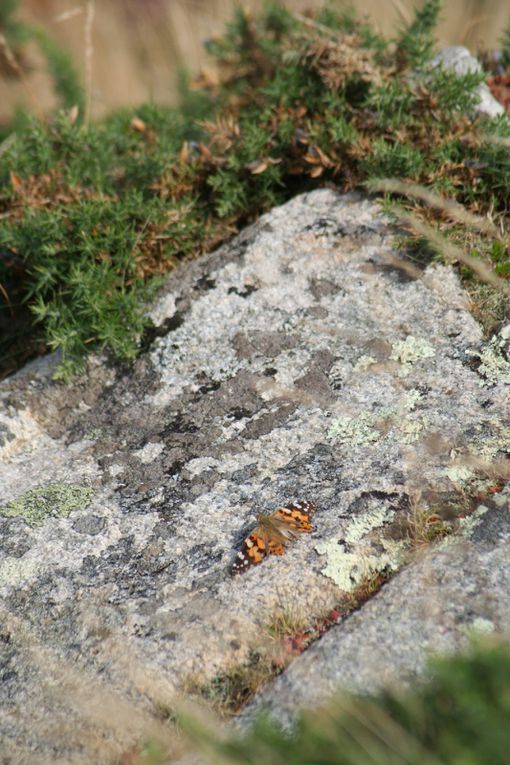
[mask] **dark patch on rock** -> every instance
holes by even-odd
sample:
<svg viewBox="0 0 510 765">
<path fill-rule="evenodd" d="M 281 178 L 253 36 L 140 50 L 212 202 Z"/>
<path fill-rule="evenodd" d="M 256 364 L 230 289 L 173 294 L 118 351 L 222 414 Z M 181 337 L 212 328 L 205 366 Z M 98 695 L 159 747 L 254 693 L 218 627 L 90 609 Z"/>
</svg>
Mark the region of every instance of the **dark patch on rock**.
<svg viewBox="0 0 510 765">
<path fill-rule="evenodd" d="M 89 535 L 97 535 L 105 529 L 106 525 L 106 521 L 103 517 L 95 515 L 83 515 L 73 521 L 72 527 L 76 532 Z"/>
<path fill-rule="evenodd" d="M 121 603 L 128 598 L 154 598 L 163 582 L 173 581 L 177 568 L 177 564 L 166 551 L 162 540 L 151 536 L 143 550 L 137 549 L 133 536 L 120 538 L 115 545 L 111 545 L 97 557 L 93 556 L 85 556 L 79 574 L 79 578 L 89 582 L 94 581 L 98 587 L 110 583 L 116 585 L 110 597 L 110 603 Z"/>
<path fill-rule="evenodd" d="M 235 482 L 239 484 L 245 483 L 249 481 L 257 475 L 258 471 L 258 466 L 254 463 L 233 472 L 231 475 L 231 479 Z"/>
<path fill-rule="evenodd" d="M 266 367 L 263 372 L 264 376 L 269 377 L 273 377 L 277 374 L 278 370 L 276 368 L 272 367 Z"/>
<path fill-rule="evenodd" d="M 227 417 L 235 420 L 239 420 L 251 417 L 253 413 L 248 409 L 240 407 L 235 407 L 229 411 Z"/>
<path fill-rule="evenodd" d="M 4 446 L 10 441 L 14 440 L 15 436 L 4 424 L 0 423 L 0 447 Z"/>
<path fill-rule="evenodd" d="M 478 371 L 482 363 L 480 355 L 482 349 L 481 345 L 477 347 L 471 347 L 466 351 L 460 354 L 460 359 L 463 364 L 469 369 L 478 373 Z"/>
<path fill-rule="evenodd" d="M 199 543 L 191 548 L 187 553 L 187 563 L 193 571 L 201 573 L 217 567 L 216 565 L 223 557 L 223 552 L 211 552 L 210 544 L 206 543 Z"/>
<path fill-rule="evenodd" d="M 390 343 L 384 339 L 379 337 L 374 337 L 363 345 L 363 351 L 365 355 L 370 355 L 377 359 L 377 361 L 383 362 L 387 360 L 391 354 L 392 348 Z"/>
<path fill-rule="evenodd" d="M 157 326 L 153 324 L 145 329 L 140 343 L 142 352 L 147 351 L 150 347 L 156 338 L 164 337 L 171 332 L 179 328 L 184 323 L 184 315 L 177 311 L 172 316 L 165 319 L 162 324 Z"/>
<path fill-rule="evenodd" d="M 27 526 L 24 520 L 20 518 L 6 518 L 0 517 L 0 550 L 6 555 L 16 558 L 20 558 L 32 547 L 32 540 L 30 535 L 27 531 Z"/>
<path fill-rule="evenodd" d="M 211 278 L 206 275 L 202 275 L 195 283 L 195 289 L 201 292 L 205 292 L 215 288 L 216 287 L 216 283 L 215 279 Z"/>
<path fill-rule="evenodd" d="M 216 391 L 220 387 L 221 383 L 217 381 L 211 381 L 199 387 L 199 393 L 203 395 Z"/>
<path fill-rule="evenodd" d="M 405 284 L 415 281 L 417 276 L 412 273 L 410 268 L 406 268 L 405 261 L 399 262 L 380 263 L 370 258 L 367 263 L 361 267 L 361 270 L 365 272 L 380 273 L 384 276 L 387 276 L 398 283 Z"/>
<path fill-rule="evenodd" d="M 382 226 L 380 222 L 375 221 L 372 223 L 359 224 L 350 222 L 342 224 L 338 224 L 335 226 L 333 234 L 336 236 L 345 237 L 364 237 L 373 234 L 377 234 L 381 232 Z"/>
<path fill-rule="evenodd" d="M 293 333 L 286 332 L 266 331 L 266 332 L 256 330 L 246 333 L 239 333 L 235 335 L 232 341 L 232 345 L 240 359 L 249 359 L 256 354 L 270 358 L 276 358 L 284 351 L 296 348 L 299 344 L 299 336 Z"/>
<path fill-rule="evenodd" d="M 303 232 L 307 232 L 311 231 L 315 233 L 324 234 L 330 234 L 336 232 L 338 225 L 337 221 L 324 217 L 320 217 L 312 224 L 307 224 L 302 230 Z"/>
<path fill-rule="evenodd" d="M 510 508 L 507 506 L 498 506 L 494 501 L 490 500 L 484 503 L 489 509 L 481 518 L 480 522 L 474 529 L 471 536 L 473 542 L 487 547 L 493 547 L 503 540 L 510 541 Z"/>
<path fill-rule="evenodd" d="M 298 389 L 312 394 L 323 403 L 328 399 L 332 398 L 330 384 L 329 380 L 327 376 L 335 361 L 335 357 L 328 351 L 321 350 L 314 354 L 312 358 L 308 363 L 308 368 L 306 372 L 295 381 L 295 385 Z"/>
<path fill-rule="evenodd" d="M 341 294 L 345 294 L 345 290 L 336 283 L 327 279 L 313 277 L 309 282 L 309 290 L 316 300 L 320 300 L 322 297 L 332 295 Z"/>
<path fill-rule="evenodd" d="M 350 504 L 347 511 L 348 515 L 362 514 L 366 513 L 383 502 L 388 505 L 391 510 L 408 511 L 410 506 L 408 495 L 394 492 L 388 492 L 379 490 L 363 491 L 359 497 Z"/>
<path fill-rule="evenodd" d="M 200 428 L 184 414 L 178 413 L 159 433 L 162 439 L 167 439 L 172 434 L 191 434 L 196 433 Z"/>
<path fill-rule="evenodd" d="M 268 412 L 259 416 L 254 420 L 247 424 L 242 433 L 242 437 L 248 439 L 254 439 L 271 432 L 275 428 L 285 423 L 297 407 L 297 403 L 290 402 L 280 406 L 276 412 Z"/>
<path fill-rule="evenodd" d="M 249 285 L 245 285 L 243 289 L 240 289 L 236 287 L 230 287 L 228 290 L 228 294 L 236 294 L 241 297 L 245 298 L 250 296 L 252 293 L 256 292 L 258 288 L 256 286 L 248 284 Z"/>
</svg>

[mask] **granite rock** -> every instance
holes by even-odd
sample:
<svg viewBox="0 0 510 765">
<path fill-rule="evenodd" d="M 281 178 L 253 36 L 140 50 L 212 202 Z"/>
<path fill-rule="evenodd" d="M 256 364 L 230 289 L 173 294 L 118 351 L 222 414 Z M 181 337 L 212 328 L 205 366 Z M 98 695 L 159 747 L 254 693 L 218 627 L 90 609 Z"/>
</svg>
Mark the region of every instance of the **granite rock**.
<svg viewBox="0 0 510 765">
<path fill-rule="evenodd" d="M 273 616 L 291 606 L 307 618 L 326 613 L 344 592 L 379 570 L 397 571 L 403 562 L 401 529 L 419 498 L 455 496 L 475 479 L 459 462 L 464 454 L 488 461 L 508 448 L 508 390 L 504 378 L 485 376 L 480 359 L 489 347 L 452 269 L 434 264 L 421 273 L 395 250 L 394 231 L 373 200 L 361 195 L 322 190 L 298 197 L 270 212 L 219 251 L 175 271 L 151 312 L 155 327 L 153 341 L 130 370 L 101 357 L 92 359 L 85 374 L 68 386 L 51 381 L 52 358 L 35 363 L 0 385 L 1 483 L 0 607 L 1 641 L 0 725 L 4 750 L 14 762 L 89 762 L 94 741 L 93 762 L 112 762 L 140 733 L 140 727 L 193 678 L 205 683 L 270 639 L 267 627 Z M 314 533 L 301 535 L 283 557 L 273 556 L 236 579 L 227 572 L 257 513 L 300 498 L 315 501 Z"/>
</svg>

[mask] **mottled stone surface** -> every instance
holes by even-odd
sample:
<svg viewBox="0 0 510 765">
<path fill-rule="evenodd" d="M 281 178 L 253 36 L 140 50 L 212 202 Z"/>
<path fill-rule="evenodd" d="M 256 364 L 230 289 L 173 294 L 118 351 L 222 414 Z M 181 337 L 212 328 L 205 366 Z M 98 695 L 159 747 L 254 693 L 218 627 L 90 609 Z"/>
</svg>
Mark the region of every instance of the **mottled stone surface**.
<svg viewBox="0 0 510 765">
<path fill-rule="evenodd" d="M 402 531 L 413 507 L 430 495 L 443 501 L 470 487 L 474 475 L 457 460 L 467 453 L 487 460 L 509 448 L 508 389 L 499 377 L 488 379 L 480 361 L 487 347 L 453 271 L 436 265 L 419 274 L 394 252 L 393 232 L 373 201 L 324 189 L 298 198 L 271 212 L 218 252 L 176 271 L 152 312 L 156 328 L 153 341 L 131 370 L 94 358 L 86 374 L 68 386 L 51 382 L 52 358 L 40 361 L 0 386 L 0 431 L 2 435 L 0 580 L 1 614 L 0 723 L 4 748 L 17 752 L 12 762 L 90 762 L 89 741 L 108 741 L 110 755 L 95 752 L 94 762 L 108 762 L 140 730 L 111 714 L 112 696 L 136 707 L 138 724 L 193 676 L 205 682 L 226 667 L 244 660 L 252 648 L 269 640 L 267 625 L 275 614 L 291 606 L 310 619 L 334 606 L 342 590 L 354 588 L 374 571 L 399 569 L 402 553 Z M 227 571 L 257 513 L 300 498 L 316 502 L 315 532 L 302 535 L 281 558 L 275 556 L 233 580 Z M 95 698 L 93 715 L 83 696 Z"/>
</svg>

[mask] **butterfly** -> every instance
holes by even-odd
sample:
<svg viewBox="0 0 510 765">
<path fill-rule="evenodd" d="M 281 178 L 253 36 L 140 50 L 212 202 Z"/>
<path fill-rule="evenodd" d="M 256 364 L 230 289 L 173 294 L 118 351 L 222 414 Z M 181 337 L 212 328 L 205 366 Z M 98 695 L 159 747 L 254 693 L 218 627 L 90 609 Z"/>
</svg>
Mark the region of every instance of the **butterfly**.
<svg viewBox="0 0 510 765">
<path fill-rule="evenodd" d="M 263 514 L 257 515 L 257 525 L 245 540 L 233 563 L 230 571 L 232 575 L 242 573 L 250 567 L 259 563 L 269 554 L 283 555 L 287 542 L 295 540 L 300 533 L 312 531 L 311 517 L 317 507 L 312 501 L 300 501 L 278 508 L 269 515 Z"/>
</svg>

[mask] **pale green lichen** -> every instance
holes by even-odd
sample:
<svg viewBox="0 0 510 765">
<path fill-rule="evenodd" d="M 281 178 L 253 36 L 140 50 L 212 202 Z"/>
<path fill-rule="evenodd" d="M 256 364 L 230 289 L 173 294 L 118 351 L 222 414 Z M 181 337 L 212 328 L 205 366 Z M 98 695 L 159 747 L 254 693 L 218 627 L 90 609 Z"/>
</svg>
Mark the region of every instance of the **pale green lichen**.
<svg viewBox="0 0 510 765">
<path fill-rule="evenodd" d="M 505 451 L 510 451 L 510 429 L 501 420 L 493 419 L 486 423 L 493 433 L 485 435 L 476 445 L 471 448 L 472 453 L 480 457 L 487 459 L 491 459 L 496 456 L 498 452 Z"/>
<path fill-rule="evenodd" d="M 400 413 L 410 412 L 413 411 L 416 405 L 422 398 L 422 393 L 416 389 L 409 389 L 405 394 L 400 400 L 397 405 L 398 411 Z"/>
<path fill-rule="evenodd" d="M 363 583 L 367 578 L 384 570 L 397 570 L 400 564 L 399 558 L 391 552 L 384 552 L 380 554 L 347 553 L 343 544 L 338 544 L 337 540 L 331 540 L 318 544 L 315 548 L 319 554 L 327 555 L 327 564 L 320 572 L 332 580 L 338 587 L 347 592 L 353 591 Z"/>
<path fill-rule="evenodd" d="M 46 564 L 33 558 L 21 558 L 7 557 L 0 565 L 0 587 L 5 586 L 18 586 L 29 579 L 33 579 L 47 568 Z"/>
<path fill-rule="evenodd" d="M 488 507 L 480 504 L 474 512 L 467 516 L 459 519 L 459 532 L 466 537 L 470 537 L 475 528 L 482 522 L 482 518 L 488 511 Z"/>
<path fill-rule="evenodd" d="M 85 434 L 85 439 L 93 441 L 104 439 L 107 437 L 108 434 L 105 428 L 95 427 L 97 428 L 93 428 Z"/>
<path fill-rule="evenodd" d="M 409 335 L 405 340 L 396 342 L 392 346 L 392 351 L 389 358 L 400 363 L 402 368 L 399 374 L 403 377 L 409 374 L 413 365 L 419 360 L 435 356 L 435 349 L 426 341 Z"/>
<path fill-rule="evenodd" d="M 59 517 L 64 518 L 69 516 L 71 512 L 87 507 L 93 494 L 93 490 L 89 487 L 74 484 L 52 483 L 44 486 L 37 487 L 28 491 L 19 498 L 0 508 L 0 515 L 9 516 L 18 516 L 22 518 L 32 527 L 40 526 L 49 518 Z"/>
<path fill-rule="evenodd" d="M 338 418 L 333 420 L 328 431 L 328 437 L 336 440 L 342 443 L 349 443 L 355 445 L 366 445 L 377 441 L 380 437 L 380 433 L 374 429 L 374 418 L 366 414 L 362 414 L 359 418 L 344 417 Z"/>
<path fill-rule="evenodd" d="M 474 477 L 474 471 L 467 466 L 463 464 L 457 463 L 445 468 L 444 472 L 447 477 L 454 483 L 460 483 L 469 480 Z"/>
<path fill-rule="evenodd" d="M 418 401 L 422 398 L 422 394 L 416 389 L 410 389 L 397 402 L 394 406 L 378 409 L 377 416 L 366 413 L 362 413 L 358 418 L 346 417 L 341 417 L 333 420 L 327 434 L 329 438 L 335 439 L 341 443 L 348 443 L 352 445 L 367 445 L 381 439 L 387 429 L 387 420 L 393 420 L 395 428 L 401 435 L 400 442 L 405 443 L 413 443 L 417 441 L 421 433 L 427 428 L 429 423 L 427 418 L 413 419 L 406 417 L 407 413 L 413 411 Z"/>
<path fill-rule="evenodd" d="M 508 337 L 504 336 L 500 333 L 494 337 L 481 353 L 475 352 L 471 354 L 479 357 L 481 361 L 478 371 L 485 379 L 481 381 L 481 385 L 506 384 L 510 384 L 510 362 L 503 353 L 507 349 L 509 341 Z"/>
<path fill-rule="evenodd" d="M 355 365 L 353 369 L 354 372 L 364 372 L 368 370 L 372 366 L 377 363 L 377 359 L 368 355 L 362 355 L 358 360 Z"/>
<path fill-rule="evenodd" d="M 345 545 L 335 538 L 317 544 L 314 549 L 321 555 L 327 555 L 327 562 L 321 573 L 331 579 L 342 589 L 346 591 L 351 591 L 357 588 L 367 577 L 384 570 L 397 570 L 401 563 L 401 552 L 405 545 L 401 542 L 382 538 L 377 539 L 377 549 L 369 542 L 363 546 L 363 541 L 371 531 L 382 526 L 393 519 L 395 512 L 381 505 L 374 510 L 351 518 L 344 535 L 345 542 L 351 545 L 359 544 L 359 550 L 347 551 Z"/>
<path fill-rule="evenodd" d="M 423 431 L 427 429 L 428 425 L 428 418 L 417 419 L 405 418 L 399 422 L 399 428 L 401 435 L 400 442 L 407 444 L 415 443 L 419 438 Z"/>
<path fill-rule="evenodd" d="M 376 528 L 380 527 L 385 523 L 393 519 L 394 515 L 394 511 L 388 509 L 382 502 L 375 510 L 355 516 L 350 519 L 349 524 L 344 536 L 346 541 L 351 544 L 357 543 L 371 531 Z"/>
<path fill-rule="evenodd" d="M 466 626 L 466 633 L 472 638 L 480 637 L 494 633 L 496 628 L 495 623 L 485 617 L 475 617 L 470 624 Z"/>
</svg>

